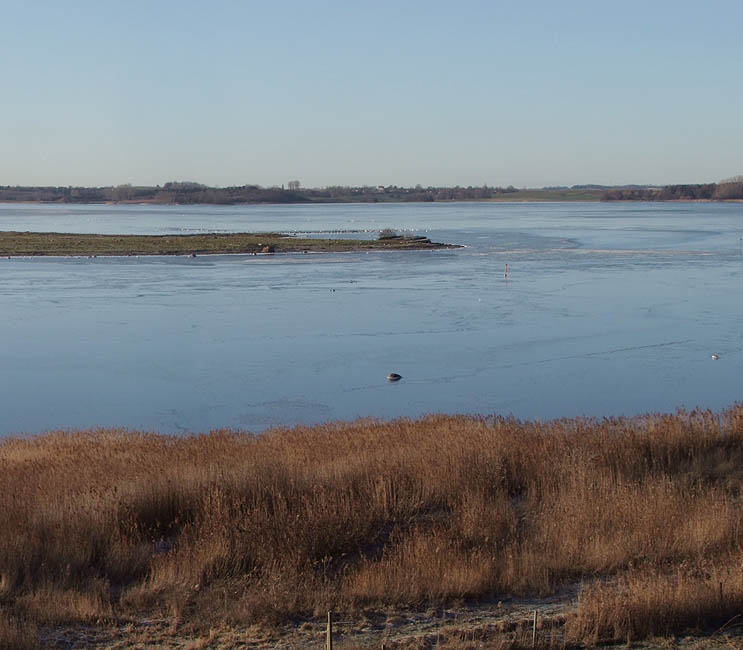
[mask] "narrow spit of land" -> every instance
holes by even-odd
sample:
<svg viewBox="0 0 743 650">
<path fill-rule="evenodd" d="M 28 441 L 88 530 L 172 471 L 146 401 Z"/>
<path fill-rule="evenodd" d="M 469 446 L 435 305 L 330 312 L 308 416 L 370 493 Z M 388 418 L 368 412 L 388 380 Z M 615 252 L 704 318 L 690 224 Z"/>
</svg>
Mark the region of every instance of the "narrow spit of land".
<svg viewBox="0 0 743 650">
<path fill-rule="evenodd" d="M 424 236 L 394 236 L 371 240 L 329 239 L 299 238 L 281 233 L 249 233 L 165 235 L 118 235 L 16 232 L 0 232 L 0 256 L 80 256 L 177 255 L 222 254 L 292 253 L 303 252 L 337 252 L 367 250 L 421 250 L 455 248 L 454 245 L 433 242 Z"/>
</svg>

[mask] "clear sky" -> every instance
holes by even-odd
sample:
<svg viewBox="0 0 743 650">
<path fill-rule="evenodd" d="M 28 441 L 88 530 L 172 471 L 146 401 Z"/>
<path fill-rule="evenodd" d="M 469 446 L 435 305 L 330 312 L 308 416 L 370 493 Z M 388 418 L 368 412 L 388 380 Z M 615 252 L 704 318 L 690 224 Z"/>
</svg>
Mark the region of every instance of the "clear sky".
<svg viewBox="0 0 743 650">
<path fill-rule="evenodd" d="M 743 3 L 738 0 L 508 1 L 375 1 L 99 0 L 0 0 L 0 185 L 56 185 L 161 184 L 170 180 L 192 180 L 219 186 L 248 184 L 275 185 L 298 179 L 305 186 L 382 184 L 542 186 L 546 185 L 707 182 L 743 173 Z"/>
</svg>

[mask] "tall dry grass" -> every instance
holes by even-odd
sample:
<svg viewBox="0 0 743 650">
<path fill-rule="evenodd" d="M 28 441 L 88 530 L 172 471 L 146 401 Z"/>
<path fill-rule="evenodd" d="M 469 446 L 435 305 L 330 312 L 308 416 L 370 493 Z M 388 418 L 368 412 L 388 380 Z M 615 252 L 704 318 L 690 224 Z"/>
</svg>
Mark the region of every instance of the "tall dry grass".
<svg viewBox="0 0 743 650">
<path fill-rule="evenodd" d="M 258 436 L 228 431 L 180 438 L 111 430 L 57 433 L 26 439 L 4 439 L 0 444 L 0 608 L 34 624 L 108 621 L 145 612 L 201 623 L 267 621 L 332 609 L 349 612 L 366 607 L 415 606 L 508 594 L 549 594 L 566 584 L 584 583 L 578 616 L 567 623 L 566 634 L 576 643 L 658 633 L 723 617 L 743 602 L 743 594 L 732 588 L 743 565 L 741 490 L 743 486 L 743 405 L 718 413 L 699 411 L 625 419 L 568 419 L 541 423 L 502 418 L 436 416 L 388 422 L 369 420 L 273 431 Z M 700 584 L 724 582 L 723 600 L 706 608 L 692 604 L 708 600 Z M 626 623 L 627 600 L 638 603 Z M 670 614 L 657 616 L 659 602 Z"/>
<path fill-rule="evenodd" d="M 37 650 L 41 647 L 39 636 L 35 625 L 26 621 L 20 621 L 12 617 L 0 612 L 0 647 L 4 650 Z"/>
</svg>

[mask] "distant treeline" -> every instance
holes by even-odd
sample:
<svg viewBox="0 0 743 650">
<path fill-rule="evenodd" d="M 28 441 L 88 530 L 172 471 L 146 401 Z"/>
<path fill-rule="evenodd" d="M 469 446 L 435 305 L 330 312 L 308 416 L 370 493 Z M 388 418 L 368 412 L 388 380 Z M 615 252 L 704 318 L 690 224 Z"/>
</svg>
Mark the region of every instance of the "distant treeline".
<svg viewBox="0 0 743 650">
<path fill-rule="evenodd" d="M 512 186 L 504 187 L 493 187 L 486 185 L 481 186 L 425 187 L 418 185 L 414 187 L 390 186 L 363 186 L 359 187 L 339 186 L 333 186 L 320 189 L 310 189 L 301 191 L 313 201 L 350 201 L 373 202 L 396 201 L 422 202 L 445 201 L 480 200 L 490 199 L 505 194 L 515 193 L 520 190 Z"/>
<path fill-rule="evenodd" d="M 298 181 L 289 182 L 289 188 L 252 185 L 225 187 L 212 187 L 194 182 L 168 182 L 161 186 L 135 186 L 130 184 L 101 187 L 66 187 L 0 186 L 0 202 L 100 203 L 121 202 L 164 204 L 224 204 L 355 202 L 407 202 L 470 201 L 500 199 L 512 200 L 595 200 L 599 198 L 604 201 L 723 200 L 743 199 L 743 177 L 739 176 L 718 183 L 673 185 L 661 187 L 631 185 L 611 187 L 596 185 L 575 185 L 571 187 L 547 187 L 536 190 L 520 190 L 514 187 L 472 186 L 437 187 L 417 185 L 413 187 L 390 186 L 331 186 L 323 188 L 301 188 Z"/>
<path fill-rule="evenodd" d="M 161 204 L 228 204 L 251 203 L 291 203 L 306 202 L 310 199 L 295 191 L 290 191 L 279 188 L 265 188 L 255 185 L 248 185 L 235 187 L 215 188 L 192 182 L 169 182 L 160 187 L 123 185 L 104 187 L 40 187 L 0 186 L 0 201 L 33 201 L 67 203 L 142 202 Z"/>
<path fill-rule="evenodd" d="M 263 188 L 257 185 L 247 185 L 221 188 L 211 187 L 196 182 L 169 182 L 161 186 L 134 186 L 129 184 L 105 187 L 42 187 L 0 186 L 0 201 L 77 203 L 142 202 L 160 204 L 231 204 L 254 203 L 352 202 L 484 200 L 519 191 L 514 187 L 490 187 L 486 185 L 475 187 L 433 187 L 363 186 L 359 187 L 333 186 L 320 189 L 300 189 L 293 181 L 291 189 L 280 187 Z"/>
<path fill-rule="evenodd" d="M 605 190 L 601 196 L 601 201 L 657 201 L 680 200 L 743 200 L 743 177 L 739 176 L 718 183 L 669 185 L 659 188 L 613 188 Z"/>
</svg>

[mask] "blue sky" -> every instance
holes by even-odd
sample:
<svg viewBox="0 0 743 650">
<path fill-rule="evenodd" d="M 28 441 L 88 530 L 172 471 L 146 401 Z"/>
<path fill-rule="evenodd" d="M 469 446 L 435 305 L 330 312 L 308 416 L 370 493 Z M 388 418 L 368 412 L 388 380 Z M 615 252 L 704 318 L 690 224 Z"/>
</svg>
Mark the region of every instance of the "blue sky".
<svg viewBox="0 0 743 650">
<path fill-rule="evenodd" d="M 193 180 L 220 186 L 249 183 L 274 186 L 297 178 L 305 186 L 384 184 L 542 186 L 546 185 L 705 182 L 743 173 L 743 3 L 738 1 L 512 2 L 324 2 L 211 0 L 106 1 L 0 0 L 3 29 L 0 41 L 0 185 L 54 185 L 161 184 L 170 180 Z"/>
</svg>

